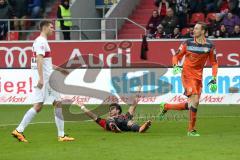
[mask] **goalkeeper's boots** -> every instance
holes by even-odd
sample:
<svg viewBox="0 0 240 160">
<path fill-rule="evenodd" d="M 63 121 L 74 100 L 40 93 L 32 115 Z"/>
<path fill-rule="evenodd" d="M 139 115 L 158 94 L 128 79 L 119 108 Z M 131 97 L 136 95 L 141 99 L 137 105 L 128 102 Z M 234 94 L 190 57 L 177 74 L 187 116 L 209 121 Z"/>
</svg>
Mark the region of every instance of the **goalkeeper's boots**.
<svg viewBox="0 0 240 160">
<path fill-rule="evenodd" d="M 11 135 L 15 137 L 15 138 L 19 140 L 19 142 L 23 142 L 27 143 L 29 141 L 26 140 L 24 135 L 22 134 L 24 133 L 19 132 L 16 130 L 15 130 L 10 134 L 13 134 Z"/>
<path fill-rule="evenodd" d="M 69 141 L 74 141 L 75 139 L 66 135 L 62 136 L 64 137 L 58 137 L 58 141 L 60 142 Z"/>
<path fill-rule="evenodd" d="M 162 120 L 163 120 L 165 115 L 167 112 L 168 111 L 164 109 L 166 103 L 165 102 L 161 102 L 163 103 L 160 103 L 160 112 L 159 119 Z"/>
<path fill-rule="evenodd" d="M 201 135 L 199 134 L 198 134 L 196 130 L 191 130 L 193 131 L 189 131 L 187 134 L 187 136 L 197 137 Z"/>
<path fill-rule="evenodd" d="M 141 127 L 140 126 L 139 133 L 143 133 L 148 130 L 151 125 L 151 121 L 150 120 L 146 121 Z"/>
</svg>

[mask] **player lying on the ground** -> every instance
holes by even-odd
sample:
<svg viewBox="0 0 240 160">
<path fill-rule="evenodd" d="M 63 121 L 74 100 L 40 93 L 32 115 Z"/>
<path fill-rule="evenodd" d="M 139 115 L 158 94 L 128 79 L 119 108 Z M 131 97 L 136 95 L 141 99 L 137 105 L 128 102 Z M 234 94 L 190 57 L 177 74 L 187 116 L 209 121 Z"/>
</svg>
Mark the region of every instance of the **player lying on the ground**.
<svg viewBox="0 0 240 160">
<path fill-rule="evenodd" d="M 133 117 L 137 106 L 138 100 L 137 96 L 134 101 L 132 105 L 130 107 L 127 113 L 125 114 L 122 113 L 122 109 L 120 105 L 116 103 L 113 103 L 109 105 L 109 114 L 108 118 L 104 119 L 99 117 L 95 114 L 89 110 L 83 105 L 80 105 L 81 108 L 83 112 L 87 115 L 103 128 L 106 130 L 116 132 L 129 131 L 142 133 L 146 131 L 150 126 L 151 125 L 151 121 L 150 120 L 146 121 L 143 125 L 139 125 L 133 121 Z M 141 90 L 141 87 L 138 88 L 140 88 L 139 91 Z"/>
<path fill-rule="evenodd" d="M 181 73 L 181 69 L 178 65 L 178 61 L 181 61 L 185 54 L 185 60 L 183 65 L 182 76 L 182 80 L 183 86 L 185 90 L 184 95 L 188 96 L 188 103 L 171 104 L 163 103 L 161 104 L 162 112 L 160 116 L 162 116 L 169 110 L 189 110 L 189 124 L 187 136 L 201 136 L 197 132 L 195 128 L 196 121 L 197 117 L 197 110 L 202 90 L 202 81 L 203 69 L 208 59 L 210 60 L 212 67 L 212 79 L 209 83 L 211 92 L 215 92 L 217 90 L 216 79 L 218 67 L 218 64 L 216 56 L 216 51 L 214 46 L 212 42 L 204 37 L 207 30 L 206 23 L 198 22 L 194 28 L 194 38 L 189 39 L 182 43 L 177 52 L 173 57 L 172 62 L 173 60 L 173 74 Z"/>
</svg>

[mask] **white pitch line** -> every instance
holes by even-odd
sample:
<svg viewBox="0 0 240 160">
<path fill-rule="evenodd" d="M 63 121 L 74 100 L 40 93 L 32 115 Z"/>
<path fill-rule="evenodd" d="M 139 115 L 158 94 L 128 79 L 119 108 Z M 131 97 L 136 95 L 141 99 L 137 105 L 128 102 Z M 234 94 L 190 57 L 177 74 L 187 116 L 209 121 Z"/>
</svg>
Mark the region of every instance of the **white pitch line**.
<svg viewBox="0 0 240 160">
<path fill-rule="evenodd" d="M 240 114 L 239 116 L 201 116 L 198 118 L 240 118 Z M 29 123 L 30 125 L 41 124 L 53 124 L 56 122 L 52 121 L 54 122 L 39 122 Z M 0 127 L 15 126 L 20 125 L 18 124 L 0 124 Z M 82 122 L 80 121 L 66 121 L 65 122 L 69 123 L 73 123 Z M 158 118 L 158 116 L 150 116 L 147 118 Z M 143 119 L 147 117 L 145 117 L 137 117 L 137 119 Z M 85 120 L 83 121 L 88 122 L 92 121 L 94 120 Z"/>
<path fill-rule="evenodd" d="M 198 118 L 240 118 L 240 114 L 239 116 L 201 116 Z"/>
<path fill-rule="evenodd" d="M 41 124 L 55 124 L 54 120 L 53 122 L 39 122 L 29 123 L 30 125 Z M 12 126 L 16 126 L 20 124 L 0 124 L 0 127 Z M 81 121 L 64 121 L 70 123 L 76 123 Z M 93 121 L 91 120 L 84 120 L 87 121 Z"/>
</svg>

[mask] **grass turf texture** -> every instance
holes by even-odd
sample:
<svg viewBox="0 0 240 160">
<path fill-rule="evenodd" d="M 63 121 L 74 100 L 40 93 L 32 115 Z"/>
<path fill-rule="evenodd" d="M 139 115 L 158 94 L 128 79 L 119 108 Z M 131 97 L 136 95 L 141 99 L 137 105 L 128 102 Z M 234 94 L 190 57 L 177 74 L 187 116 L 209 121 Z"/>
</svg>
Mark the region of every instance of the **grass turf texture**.
<svg viewBox="0 0 240 160">
<path fill-rule="evenodd" d="M 143 134 L 133 133 L 122 133 L 118 134 L 105 131 L 94 123 L 89 121 L 75 122 L 65 122 L 65 131 L 77 139 L 73 142 L 58 142 L 56 136 L 56 128 L 54 122 L 52 107 L 45 107 L 40 114 L 36 116 L 33 122 L 53 122 L 44 124 L 40 123 L 29 125 L 24 133 L 29 141 L 29 144 L 20 143 L 9 135 L 19 122 L 26 111 L 31 106 L 0 106 L 0 160 L 16 159 L 21 160 L 43 159 L 45 160 L 52 159 L 63 160 L 67 159 L 100 160 L 157 160 L 161 159 L 168 160 L 184 160 L 188 159 L 201 160 L 240 160 L 240 127 L 239 123 L 240 119 L 240 107 L 227 105 L 215 106 L 202 106 L 199 107 L 197 126 L 202 137 L 186 137 L 187 121 L 187 112 L 169 112 L 165 120 L 161 121 L 156 118 L 153 122 L 152 126 L 148 132 Z M 137 119 L 140 124 L 144 120 L 159 114 L 159 107 L 155 105 L 139 105 L 137 109 Z M 75 112 L 80 112 L 75 107 Z"/>
</svg>

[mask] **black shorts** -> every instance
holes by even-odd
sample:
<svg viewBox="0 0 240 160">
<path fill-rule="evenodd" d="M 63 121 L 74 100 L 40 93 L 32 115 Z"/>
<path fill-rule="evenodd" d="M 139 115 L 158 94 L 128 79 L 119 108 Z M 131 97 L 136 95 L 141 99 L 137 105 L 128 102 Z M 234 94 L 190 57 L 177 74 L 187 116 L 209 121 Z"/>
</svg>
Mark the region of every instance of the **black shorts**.
<svg viewBox="0 0 240 160">
<path fill-rule="evenodd" d="M 133 115 L 131 115 L 128 111 L 126 114 L 122 114 L 117 117 L 114 117 L 115 122 L 118 127 L 121 131 L 129 131 L 132 129 L 127 125 L 129 121 L 133 119 Z"/>
<path fill-rule="evenodd" d="M 121 131 L 129 131 L 132 129 L 127 125 L 129 121 L 133 119 L 133 115 L 131 115 L 128 111 L 126 114 L 122 114 L 117 117 L 114 117 L 113 119 L 117 126 Z M 103 128 L 107 130 L 109 130 L 109 127 L 107 125 L 107 119 L 103 119 L 99 117 L 98 117 L 96 121 L 95 122 Z"/>
</svg>

